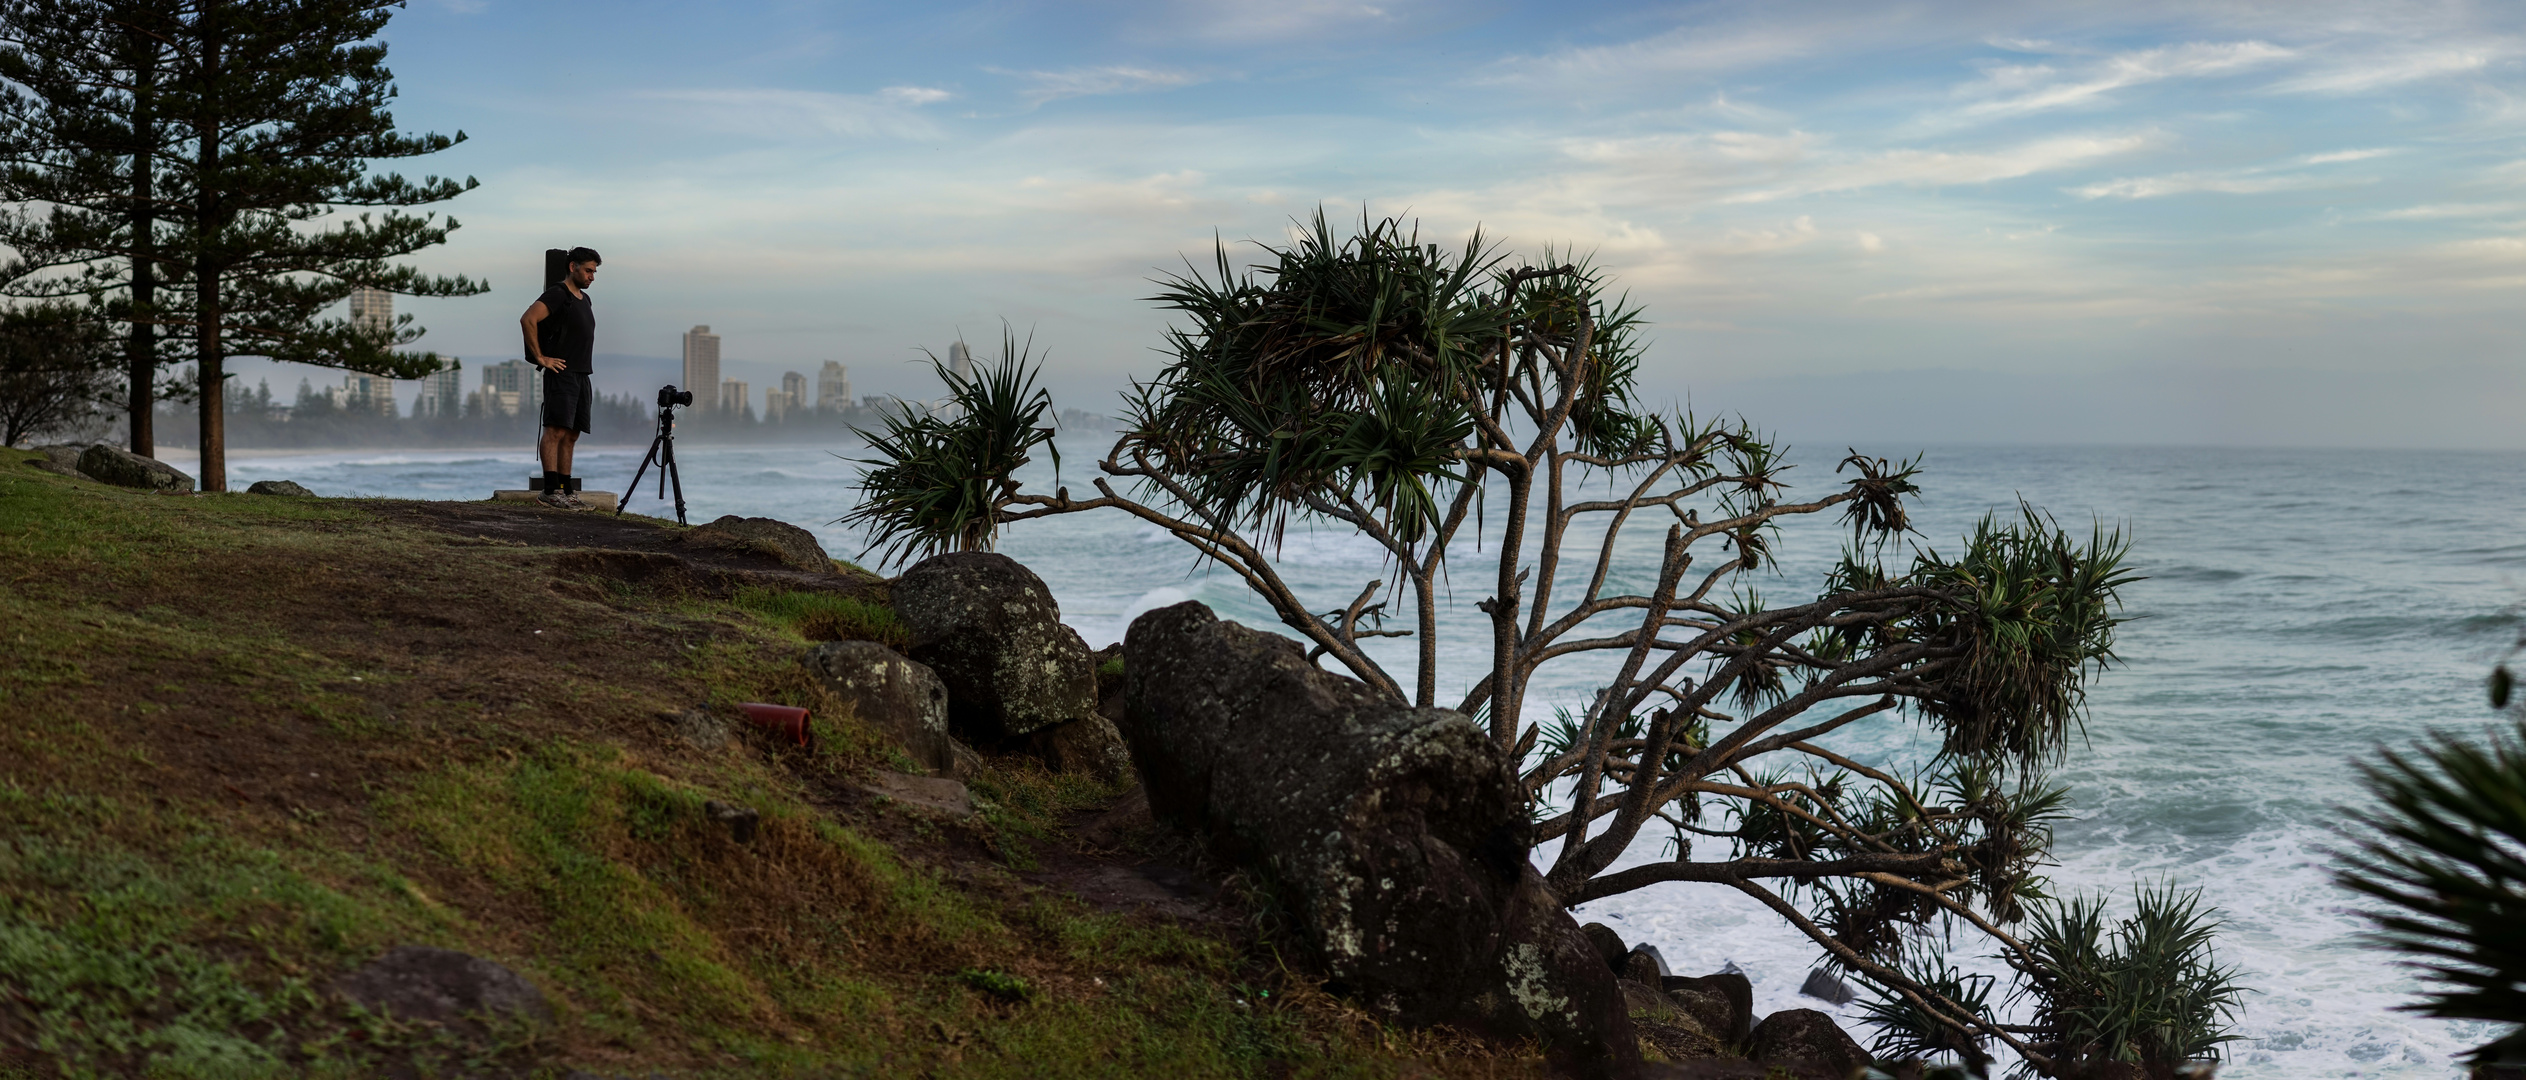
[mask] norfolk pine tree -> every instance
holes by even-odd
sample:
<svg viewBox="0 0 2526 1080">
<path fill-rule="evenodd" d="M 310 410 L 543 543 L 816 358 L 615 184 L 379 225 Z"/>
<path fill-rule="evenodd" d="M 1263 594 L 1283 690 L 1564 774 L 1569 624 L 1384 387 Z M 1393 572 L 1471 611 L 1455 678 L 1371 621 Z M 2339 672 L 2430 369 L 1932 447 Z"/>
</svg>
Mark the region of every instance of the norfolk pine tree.
<svg viewBox="0 0 2526 1080">
<path fill-rule="evenodd" d="M 378 35 L 399 3 L 367 0 L 191 0 L 168 35 L 169 72 L 161 98 L 163 122 L 183 128 L 182 149 L 167 162 L 167 173 L 189 201 L 178 211 L 167 257 L 184 261 L 191 288 L 190 334 L 195 347 L 201 423 L 201 488 L 224 491 L 224 362 L 229 355 L 253 355 L 414 379 L 439 368 L 435 355 L 398 349 L 421 336 L 408 314 L 382 333 L 322 313 L 361 286 L 421 297 L 480 294 L 486 287 L 464 277 L 433 277 L 389 261 L 444 241 L 458 222 L 395 209 L 444 201 L 476 186 L 476 181 L 369 174 L 371 160 L 418 157 L 447 148 L 465 137 L 399 133 L 386 106 L 396 93 Z M 383 212 L 332 218 L 340 209 L 382 207 Z"/>
<path fill-rule="evenodd" d="M 0 198 L 18 206 L 0 219 L 0 241 L 14 256 L 0 271 L 0 293 L 45 302 L 80 296 L 103 304 L 101 314 L 126 326 L 122 355 L 130 450 L 154 457 L 153 423 L 162 322 L 183 319 L 158 310 L 158 285 L 167 268 L 157 258 L 157 237 L 171 204 L 156 174 L 177 131 L 158 122 L 156 102 L 178 5 L 164 0 L 11 0 L 0 4 Z"/>
</svg>

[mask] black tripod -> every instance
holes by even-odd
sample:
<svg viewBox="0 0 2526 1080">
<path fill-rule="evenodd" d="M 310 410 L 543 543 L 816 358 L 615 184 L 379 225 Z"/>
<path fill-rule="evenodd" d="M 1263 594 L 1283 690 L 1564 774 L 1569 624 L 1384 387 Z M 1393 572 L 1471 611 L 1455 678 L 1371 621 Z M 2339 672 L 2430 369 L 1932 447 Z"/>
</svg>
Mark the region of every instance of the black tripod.
<svg viewBox="0 0 2526 1080">
<path fill-rule="evenodd" d="M 672 405 L 665 405 L 660 410 L 658 432 L 623 499 L 618 505 L 617 516 L 622 514 L 649 466 L 655 462 L 661 469 L 659 499 L 664 500 L 670 483 L 674 492 L 674 503 L 678 524 L 686 524 L 686 507 L 674 451 L 674 422 Z"/>
</svg>

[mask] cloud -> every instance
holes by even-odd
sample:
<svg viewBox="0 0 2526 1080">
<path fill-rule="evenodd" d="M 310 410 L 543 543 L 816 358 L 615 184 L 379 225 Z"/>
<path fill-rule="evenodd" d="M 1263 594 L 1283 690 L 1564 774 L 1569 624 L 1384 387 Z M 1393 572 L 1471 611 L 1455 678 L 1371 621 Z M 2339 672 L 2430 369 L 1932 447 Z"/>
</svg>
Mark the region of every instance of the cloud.
<svg viewBox="0 0 2526 1080">
<path fill-rule="evenodd" d="M 2493 60 L 2515 53 L 2515 49 L 2499 45 L 2469 46 L 2458 48 L 2419 49 L 2350 58 L 2271 85 L 2269 90 L 2286 93 L 2341 94 L 2362 92 L 2423 79 L 2476 72 L 2488 67 Z"/>
<path fill-rule="evenodd" d="M 1808 195 L 1892 185 L 1935 186 L 1988 183 L 2066 168 L 2143 148 L 2150 140 L 2142 135 L 2104 136 L 2080 135 L 2047 138 L 1992 152 L 1954 152 L 1905 149 L 1886 150 L 1815 170 L 1807 175 L 1773 187 L 1732 196 L 1722 201 L 1731 203 L 1760 202 Z"/>
<path fill-rule="evenodd" d="M 1982 79 L 1959 89 L 1959 95 L 1984 98 L 1949 114 L 1956 119 L 1991 119 L 2092 104 L 2116 90 L 2172 79 L 2223 75 L 2289 58 L 2293 50 L 2265 42 L 2250 40 L 2232 43 L 2190 43 L 2112 54 L 2067 75 L 2050 65 L 1995 65 L 1985 68 Z"/>
<path fill-rule="evenodd" d="M 882 89 L 879 96 L 887 102 L 918 107 L 950 99 L 954 96 L 951 92 L 941 89 L 916 86 L 895 86 Z"/>
<path fill-rule="evenodd" d="M 1765 254 L 1803 246 L 1815 239 L 1819 231 L 1810 215 L 1802 215 L 1780 227 L 1761 229 L 1731 229 L 1708 243 L 1696 247 L 1697 252 L 1714 255 L 1735 256 Z"/>
<path fill-rule="evenodd" d="M 2450 203 L 2426 204 L 2369 213 L 2346 219 L 2357 221 L 2430 221 L 2495 216 L 2518 212 L 2522 204 L 2511 202 L 2494 203 Z"/>
<path fill-rule="evenodd" d="M 1406 21 L 1428 5 L 1399 0 L 1371 4 L 1348 0 L 1280 0 L 1270 3 L 1257 3 L 1252 0 L 1176 0 L 1169 15 L 1161 16 L 1159 21 L 1188 36 L 1233 43 L 1249 43 L 1261 40 L 1277 41 L 1358 29 L 1367 26 L 1391 26 Z"/>
<path fill-rule="evenodd" d="M 720 133 L 746 134 L 777 141 L 795 141 L 801 136 L 839 136 L 849 138 L 932 139 L 941 135 L 935 124 L 913 111 L 918 105 L 941 99 L 946 92 L 912 87 L 896 87 L 874 94 L 846 94 L 766 88 L 705 89 L 653 91 L 633 95 L 633 99 L 653 106 L 643 110 L 643 120 L 653 120 L 661 115 Z"/>
<path fill-rule="evenodd" d="M 1570 46 L 1535 55 L 1508 58 L 1485 67 L 1474 81 L 1482 83 L 1526 84 L 1548 82 L 1596 89 L 1646 78 L 1664 80 L 1677 76 L 1718 75 L 1815 55 L 1869 33 L 1872 25 L 1852 16 L 1716 27 L 1696 24 L 1681 26 L 1641 39 L 1606 45 Z"/>
<path fill-rule="evenodd" d="M 1010 71 L 994 68 L 993 73 L 1021 77 L 1031 84 L 1020 95 L 1036 105 L 1064 98 L 1169 89 L 1196 84 L 1206 80 L 1186 72 L 1121 65 L 1108 65 L 1055 71 Z"/>
<path fill-rule="evenodd" d="M 2203 172 L 2170 174 L 2156 177 L 2127 178 L 2100 182 L 2069 189 L 2071 193 L 2087 199 L 2112 198 L 2135 200 L 2190 193 L 2254 194 L 2372 182 L 2365 179 L 2344 179 L 2301 175 L 2257 176 L 2232 173 Z"/>
<path fill-rule="evenodd" d="M 2188 171 L 2150 177 L 2118 178 L 2066 190 L 2085 199 L 2115 198 L 2133 200 L 2191 193 L 2250 194 L 2374 183 L 2375 177 L 2326 175 L 2292 171 L 2304 167 L 2363 161 L 2387 155 L 2393 151 L 2382 149 L 2357 149 L 2305 155 L 2283 164 L 2227 170 Z"/>
</svg>

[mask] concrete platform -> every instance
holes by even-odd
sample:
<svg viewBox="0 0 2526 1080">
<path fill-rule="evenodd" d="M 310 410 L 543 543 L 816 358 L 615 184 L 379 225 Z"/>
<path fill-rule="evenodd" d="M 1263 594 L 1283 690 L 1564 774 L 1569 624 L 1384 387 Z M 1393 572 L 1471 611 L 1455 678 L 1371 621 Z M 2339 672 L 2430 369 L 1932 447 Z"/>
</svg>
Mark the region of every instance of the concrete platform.
<svg viewBox="0 0 2526 1080">
<path fill-rule="evenodd" d="M 617 509 L 619 497 L 617 493 L 583 489 L 578 496 L 592 509 L 610 513 Z M 533 503 L 539 496 L 541 492 L 530 490 L 496 490 L 493 496 L 493 501 Z"/>
</svg>

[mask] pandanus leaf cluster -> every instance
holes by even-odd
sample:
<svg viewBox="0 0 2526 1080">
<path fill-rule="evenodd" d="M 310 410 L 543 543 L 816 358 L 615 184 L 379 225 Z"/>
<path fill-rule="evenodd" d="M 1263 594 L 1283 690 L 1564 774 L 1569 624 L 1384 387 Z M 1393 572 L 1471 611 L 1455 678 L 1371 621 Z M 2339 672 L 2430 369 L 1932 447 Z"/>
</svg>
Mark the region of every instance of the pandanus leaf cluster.
<svg viewBox="0 0 2526 1080">
<path fill-rule="evenodd" d="M 2041 874 L 2067 796 L 2046 778 L 2081 724 L 2087 683 L 2112 662 L 2127 542 L 2101 525 L 2079 537 L 2031 506 L 1985 518 L 1949 556 L 1912 541 L 1921 462 L 1848 453 L 1812 495 L 1793 495 L 1787 449 L 1746 423 L 1646 408 L 1637 389 L 1647 323 L 1595 265 L 1550 249 L 1523 260 L 1475 235 L 1459 244 L 1428 244 L 1407 221 L 1370 218 L 1339 232 L 1321 214 L 1241 262 L 1226 245 L 1161 281 L 1155 303 L 1176 314 L 1159 372 L 1127 393 L 1123 427 L 1097 467 L 1093 497 L 1026 491 L 1014 482 L 979 409 L 909 420 L 879 435 L 856 518 L 894 552 L 984 546 L 998 527 L 1084 511 L 1131 514 L 1249 585 L 1319 662 L 1341 668 L 1400 705 L 1452 706 L 1480 724 L 1519 770 L 1552 887 L 1566 905 L 1649 887 L 1727 888 L 1753 896 L 1816 941 L 1834 962 L 1948 1027 L 1945 1044 L 2004 1042 L 2048 1072 L 2064 1067 L 1929 972 L 1931 926 L 1980 932 L 2013 954 L 2022 946 L 2004 930 L 2046 903 Z M 1385 553 L 1381 577 L 1334 594 L 1299 588 L 1280 572 L 1279 543 L 1292 522 L 1357 533 Z M 1878 768 L 1832 750 L 1832 735 L 1874 717 L 1926 726 L 1939 752 L 1910 771 Z M 1452 594 L 1473 592 L 1489 667 L 1441 697 L 1438 644 Z M 1784 529 L 1805 519 L 1848 535 L 1842 559 L 1808 587 L 1783 591 L 1775 557 Z M 1606 674 L 1592 697 L 1527 714 L 1528 690 L 1544 665 L 1592 661 Z M 1668 860 L 1615 867 L 1649 829 L 1666 832 Z M 1486 561 L 1472 574 L 1447 563 L 1471 550 Z M 1015 353 L 989 379 L 1014 380 Z"/>
<path fill-rule="evenodd" d="M 2009 957 L 2023 977 L 2022 993 L 2033 1002 L 2034 1028 L 2041 1047 L 2053 1057 L 2136 1066 L 2146 1080 L 2168 1080 L 2191 1073 L 2195 1064 L 2215 1060 L 2222 1045 L 2238 1038 L 2227 1030 L 2245 996 L 2234 969 L 2219 964 L 2211 950 L 2217 920 L 2201 906 L 2199 894 L 2164 886 L 2135 889 L 2130 915 L 2111 919 L 2101 898 L 2077 897 L 2035 912 L 2021 951 Z"/>
<path fill-rule="evenodd" d="M 1042 446 L 1058 460 L 1053 428 L 1044 422 L 1051 405 L 1049 395 L 1037 386 L 1030 348 L 1004 332 L 1001 361 L 972 374 L 953 371 L 933 355 L 927 360 L 948 389 L 940 403 L 900 402 L 884 414 L 879 430 L 853 429 L 875 454 L 860 480 L 862 500 L 843 520 L 866 529 L 888 561 L 953 551 L 990 550 L 995 536 L 995 513 L 1016 487 L 1010 477 L 1031 460 L 1030 451 Z"/>
<path fill-rule="evenodd" d="M 2526 718 L 2475 741 L 2442 732 L 2410 751 L 2384 751 L 2377 762 L 2360 766 L 2373 803 L 2353 814 L 2353 847 L 2338 875 L 2343 885 L 2371 901 L 2376 943 L 2403 954 L 2429 989 L 2414 1009 L 2435 1016 L 2519 1025 L 2475 1054 L 2478 1060 L 2526 1060 Z M 2509 670 L 2504 664 L 2493 675 L 2493 702 L 2511 708 Z"/>
</svg>

